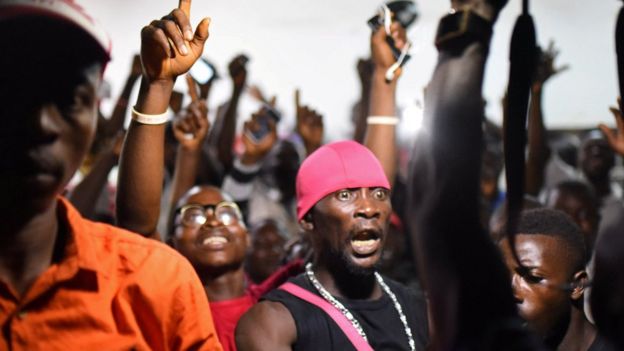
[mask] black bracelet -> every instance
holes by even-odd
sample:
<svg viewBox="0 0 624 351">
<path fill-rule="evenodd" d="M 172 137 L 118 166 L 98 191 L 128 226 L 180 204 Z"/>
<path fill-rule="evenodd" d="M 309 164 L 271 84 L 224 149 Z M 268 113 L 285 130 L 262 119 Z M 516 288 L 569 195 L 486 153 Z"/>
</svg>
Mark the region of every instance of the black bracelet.
<svg viewBox="0 0 624 351">
<path fill-rule="evenodd" d="M 464 9 L 445 16 L 441 19 L 438 28 L 435 41 L 435 45 L 439 51 L 444 51 L 456 53 L 460 53 L 469 45 L 475 42 L 480 42 L 488 47 L 492 34 L 492 23 L 468 9 Z"/>
</svg>

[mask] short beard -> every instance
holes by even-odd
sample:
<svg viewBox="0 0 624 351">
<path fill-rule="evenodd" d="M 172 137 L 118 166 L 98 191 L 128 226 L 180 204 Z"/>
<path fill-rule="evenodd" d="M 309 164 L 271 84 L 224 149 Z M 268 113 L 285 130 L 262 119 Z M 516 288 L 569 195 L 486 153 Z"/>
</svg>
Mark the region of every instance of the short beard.
<svg viewBox="0 0 624 351">
<path fill-rule="evenodd" d="M 374 266 L 370 267 L 362 267 L 356 264 L 350 260 L 348 255 L 344 252 L 340 254 L 340 264 L 342 268 L 343 266 L 346 273 L 355 277 L 353 278 L 367 278 L 373 275 L 376 270 L 377 272 L 380 260 L 377 261 Z"/>
<path fill-rule="evenodd" d="M 353 299 L 365 299 L 370 297 L 376 282 L 374 275 L 381 261 L 376 262 L 374 266 L 368 268 L 359 266 L 351 261 L 347 253 L 343 252 L 331 252 L 325 257 L 329 273 L 334 277 L 335 283 L 345 297 Z"/>
</svg>

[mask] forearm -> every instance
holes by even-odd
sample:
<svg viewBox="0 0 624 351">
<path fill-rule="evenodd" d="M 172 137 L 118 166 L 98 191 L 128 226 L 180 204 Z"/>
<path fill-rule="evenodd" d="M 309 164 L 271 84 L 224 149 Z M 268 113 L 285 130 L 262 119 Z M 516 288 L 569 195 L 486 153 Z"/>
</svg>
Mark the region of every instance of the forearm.
<svg viewBox="0 0 624 351">
<path fill-rule="evenodd" d="M 233 146 L 236 130 L 238 105 L 242 91 L 234 87 L 233 93 L 223 117 L 223 123 L 219 132 L 217 145 L 219 158 L 226 170 L 230 169 L 233 161 Z"/>
<path fill-rule="evenodd" d="M 370 103 L 371 85 L 363 83 L 361 89 L 360 99 L 358 103 L 355 117 L 355 125 L 354 140 L 360 143 L 364 143 L 364 139 L 367 127 L 366 120 L 369 115 Z"/>
<path fill-rule="evenodd" d="M 190 149 L 180 145 L 177 150 L 175 168 L 172 184 L 171 198 L 169 200 L 170 204 L 170 208 L 175 208 L 177 202 L 189 189 L 195 185 L 198 168 L 201 155 L 201 151 L 199 148 L 195 149 Z"/>
<path fill-rule="evenodd" d="M 110 170 L 117 164 L 117 156 L 111 151 L 107 151 L 102 154 L 99 159 L 91 170 L 73 190 L 68 197 L 69 201 L 75 206 L 84 217 L 89 218 L 93 218 L 96 204 L 99 197 L 107 181 Z"/>
<path fill-rule="evenodd" d="M 534 196 L 538 195 L 544 183 L 545 169 L 546 164 L 550 156 L 550 150 L 547 140 L 547 133 L 544 124 L 542 109 L 542 86 L 533 86 L 531 94 L 531 99 L 529 107 L 528 134 L 528 152 L 525 185 L 526 193 Z"/>
<path fill-rule="evenodd" d="M 426 93 L 424 130 L 416 144 L 414 151 L 411 178 L 412 187 L 410 205 L 415 213 L 413 232 L 417 251 L 423 261 L 422 268 L 430 298 L 433 328 L 437 331 L 432 342 L 443 350 L 466 342 L 468 334 L 476 340 L 482 339 L 489 327 L 504 319 L 513 317 L 515 312 L 507 273 L 496 249 L 480 224 L 479 215 L 479 183 L 481 156 L 483 104 L 481 96 L 484 68 L 488 50 L 485 44 L 473 43 L 457 55 L 441 53 L 438 64 Z M 469 261 L 472 266 L 481 267 L 482 271 L 475 275 L 465 266 Z M 476 288 L 480 286 L 488 286 L 487 292 Z"/>
<path fill-rule="evenodd" d="M 155 232 L 160 212 L 160 203 L 164 170 L 164 137 L 165 125 L 147 125 L 132 121 L 129 128 L 121 155 L 116 207 L 118 224 L 122 227 L 139 233 L 143 235 L 151 235 Z M 173 86 L 173 82 L 161 84 L 148 84 L 144 79 L 141 84 L 141 89 L 136 107 L 139 112 L 147 114 L 160 114 L 167 110 L 167 106 Z"/>
<path fill-rule="evenodd" d="M 396 140 L 396 125 L 374 124 L 367 124 L 364 143 L 375 155 L 379 160 L 391 185 L 393 184 L 396 172 L 397 155 Z M 384 78 L 385 68 L 379 67 L 374 70 L 370 95 L 370 106 L 369 110 L 371 116 L 396 116 L 395 97 L 396 92 L 397 78 L 388 84 Z"/>
</svg>

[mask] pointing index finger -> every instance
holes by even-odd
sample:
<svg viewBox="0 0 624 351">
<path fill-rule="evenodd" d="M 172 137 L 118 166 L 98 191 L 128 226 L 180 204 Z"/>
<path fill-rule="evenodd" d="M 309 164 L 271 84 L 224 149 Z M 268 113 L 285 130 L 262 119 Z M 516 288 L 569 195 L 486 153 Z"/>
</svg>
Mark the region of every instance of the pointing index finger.
<svg viewBox="0 0 624 351">
<path fill-rule="evenodd" d="M 191 0 L 179 0 L 179 4 L 178 8 L 183 11 L 189 20 L 190 20 L 190 14 Z"/>
<path fill-rule="evenodd" d="M 301 90 L 297 89 L 295 91 L 295 105 L 297 109 L 301 106 L 300 103 L 300 91 Z"/>
</svg>

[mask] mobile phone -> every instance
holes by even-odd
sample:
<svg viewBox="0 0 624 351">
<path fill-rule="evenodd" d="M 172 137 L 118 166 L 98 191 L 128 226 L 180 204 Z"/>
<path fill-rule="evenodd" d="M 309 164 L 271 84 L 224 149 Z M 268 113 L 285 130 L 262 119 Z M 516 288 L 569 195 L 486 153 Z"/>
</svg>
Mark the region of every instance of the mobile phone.
<svg viewBox="0 0 624 351">
<path fill-rule="evenodd" d="M 201 59 L 197 60 L 190 69 L 189 73 L 196 82 L 201 85 L 208 83 L 212 79 L 216 78 L 216 70 L 212 64 L 202 57 Z"/>
<path fill-rule="evenodd" d="M 386 41 L 390 47 L 394 57 L 394 59 L 398 61 L 401 57 L 402 51 L 397 48 L 394 40 L 390 34 L 390 26 L 393 20 L 393 13 L 395 19 L 400 12 L 398 10 L 407 8 L 406 3 L 414 3 L 411 1 L 391 1 L 381 6 L 378 13 L 367 21 L 368 26 L 370 27 L 372 31 L 377 31 L 383 26 L 386 32 Z M 400 64 L 401 67 L 410 59 L 410 55 L 405 55 Z M 399 22 L 404 26 L 403 22 Z"/>
<path fill-rule="evenodd" d="M 258 115 L 257 120 L 259 127 L 256 131 L 247 131 L 246 133 L 251 140 L 255 143 L 259 143 L 270 131 L 269 121 L 272 120 L 277 124 L 281 119 L 281 114 L 275 109 L 269 105 L 265 105 L 262 109 L 260 115 Z"/>
<path fill-rule="evenodd" d="M 418 14 L 415 3 L 410 0 L 397 0 L 384 3 L 380 8 L 378 13 L 367 21 L 368 26 L 375 32 L 383 26 L 386 33 L 386 41 L 390 48 L 396 62 L 385 74 L 386 82 L 390 82 L 393 78 L 397 70 L 408 62 L 411 57 L 408 53 L 412 43 L 408 41 L 402 51 L 398 49 L 394 40 L 390 34 L 390 27 L 393 20 L 397 20 L 405 29 L 417 20 Z"/>
</svg>

